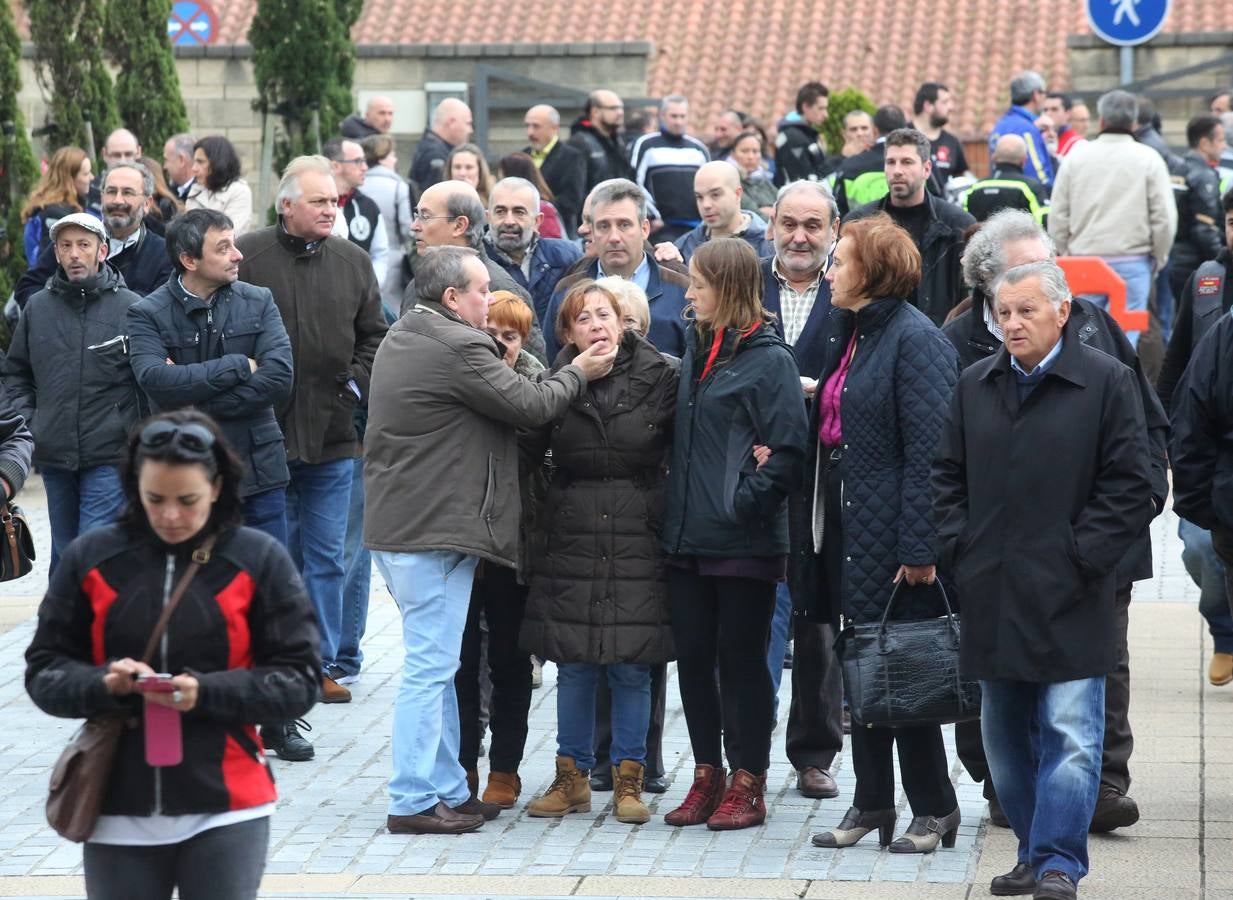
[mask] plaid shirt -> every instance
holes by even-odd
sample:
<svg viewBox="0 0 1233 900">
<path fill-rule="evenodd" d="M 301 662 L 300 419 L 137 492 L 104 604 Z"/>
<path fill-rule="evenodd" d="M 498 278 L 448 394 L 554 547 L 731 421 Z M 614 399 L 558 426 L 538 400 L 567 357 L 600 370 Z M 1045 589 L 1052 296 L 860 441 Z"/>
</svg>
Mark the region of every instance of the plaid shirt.
<svg viewBox="0 0 1233 900">
<path fill-rule="evenodd" d="M 789 345 L 794 346 L 804 328 L 813 307 L 823 273 L 822 269 L 805 291 L 797 292 L 780 272 L 778 260 L 772 266 L 772 271 L 780 286 L 780 303 L 782 324 L 786 341 Z"/>
</svg>

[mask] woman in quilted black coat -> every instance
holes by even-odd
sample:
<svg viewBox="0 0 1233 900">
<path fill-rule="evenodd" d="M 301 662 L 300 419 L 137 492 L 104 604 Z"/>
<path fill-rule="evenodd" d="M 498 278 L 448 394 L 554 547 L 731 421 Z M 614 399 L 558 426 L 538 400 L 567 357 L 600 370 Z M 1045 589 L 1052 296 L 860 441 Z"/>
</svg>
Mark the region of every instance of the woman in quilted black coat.
<svg viewBox="0 0 1233 900">
<path fill-rule="evenodd" d="M 958 372 L 954 348 L 925 315 L 901 298 L 912 297 L 920 277 L 920 254 L 908 233 L 884 214 L 846 224 L 826 276 L 832 287 L 833 324 L 828 356 L 811 413 L 811 452 L 806 468 L 804 547 L 798 547 L 792 591 L 795 602 L 813 614 L 860 624 L 880 620 L 896 583 L 906 579 L 893 614 L 897 619 L 931 616 L 936 553 L 930 469 Z M 837 828 L 813 837 L 815 846 L 849 847 L 874 829 L 894 853 L 931 853 L 939 842 L 952 847 L 960 818 L 939 726 L 904 728 L 870 728 L 853 725 L 852 755 L 857 781 L 853 804 Z M 897 744 L 905 790 L 914 815 L 905 835 L 891 843 L 896 817 L 892 747 Z"/>
<path fill-rule="evenodd" d="M 620 300 L 608 289 L 585 280 L 569 291 L 559 310 L 557 333 L 563 346 L 554 367 L 567 366 L 577 354 L 595 342 L 620 343 L 612 374 L 594 383 L 545 434 L 555 469 L 538 520 L 532 558 L 531 590 L 520 640 L 524 649 L 557 663 L 558 775 L 547 792 L 527 807 L 531 816 L 559 816 L 590 810 L 589 770 L 595 765 L 594 738 L 596 685 L 601 666 L 606 666 L 610 690 L 615 818 L 622 822 L 645 823 L 651 816 L 641 797 L 651 703 L 650 667 L 673 657 L 661 538 L 664 498 L 664 463 L 671 436 L 678 381 L 674 366 L 640 335 L 623 329 Z"/>
</svg>

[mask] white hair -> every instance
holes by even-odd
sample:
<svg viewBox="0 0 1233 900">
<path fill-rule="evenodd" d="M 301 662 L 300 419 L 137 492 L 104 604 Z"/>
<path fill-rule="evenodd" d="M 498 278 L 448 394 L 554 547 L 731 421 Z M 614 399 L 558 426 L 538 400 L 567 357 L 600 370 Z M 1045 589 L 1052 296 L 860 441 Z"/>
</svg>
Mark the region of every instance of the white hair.
<svg viewBox="0 0 1233 900">
<path fill-rule="evenodd" d="M 998 278 L 994 285 L 995 297 L 1005 285 L 1017 285 L 1031 278 L 1038 278 L 1040 290 L 1056 311 L 1060 310 L 1062 303 L 1072 298 L 1065 274 L 1055 262 L 1048 261 L 1030 263 L 1009 269 Z"/>
<path fill-rule="evenodd" d="M 276 208 L 281 212 L 284 201 L 291 202 L 297 201 L 302 194 L 301 182 L 302 175 L 314 172 L 333 179 L 333 175 L 329 160 L 323 155 L 306 155 L 294 158 L 284 170 L 276 197 Z"/>
</svg>

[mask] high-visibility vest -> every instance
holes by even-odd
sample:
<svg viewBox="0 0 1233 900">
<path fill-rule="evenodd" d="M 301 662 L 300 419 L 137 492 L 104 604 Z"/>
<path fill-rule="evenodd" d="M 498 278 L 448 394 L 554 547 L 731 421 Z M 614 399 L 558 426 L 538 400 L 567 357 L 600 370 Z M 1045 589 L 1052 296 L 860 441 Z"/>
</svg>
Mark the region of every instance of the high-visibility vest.
<svg viewBox="0 0 1233 900">
<path fill-rule="evenodd" d="M 971 197 L 977 192 L 984 191 L 1012 191 L 1017 196 L 1021 194 L 1027 204 L 1027 208 L 1037 224 L 1041 224 L 1048 210 L 1047 206 L 1041 204 L 1035 194 L 1027 184 L 1021 181 L 1010 179 L 985 179 L 975 183 L 962 195 L 961 204 L 965 211 L 971 212 L 969 206 Z"/>
</svg>

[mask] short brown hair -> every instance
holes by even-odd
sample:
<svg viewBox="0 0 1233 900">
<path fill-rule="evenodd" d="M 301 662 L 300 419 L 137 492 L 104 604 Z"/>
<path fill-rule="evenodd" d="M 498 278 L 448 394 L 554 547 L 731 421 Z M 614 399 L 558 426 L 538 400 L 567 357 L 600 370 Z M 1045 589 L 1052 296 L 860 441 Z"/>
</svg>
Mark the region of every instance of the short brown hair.
<svg viewBox="0 0 1233 900">
<path fill-rule="evenodd" d="M 763 279 L 760 262 L 756 253 L 746 241 L 740 238 L 719 238 L 701 244 L 693 254 L 690 264 L 715 292 L 717 303 L 715 314 L 703 324 L 707 331 L 717 331 L 723 328 L 734 328 L 742 332 L 761 322 L 771 318 L 771 314 L 763 307 Z"/>
<path fill-rule="evenodd" d="M 885 212 L 843 224 L 840 237 L 849 239 L 850 260 L 860 268 L 863 282 L 860 294 L 871 299 L 913 297 L 921 278 L 921 255 L 908 232 L 896 224 Z"/>
<path fill-rule="evenodd" d="M 587 297 L 594 292 L 600 294 L 608 300 L 619 321 L 623 318 L 622 306 L 619 298 L 608 288 L 598 284 L 592 279 L 585 279 L 580 281 L 570 289 L 564 298 L 559 309 L 555 326 L 555 331 L 558 341 L 562 346 L 571 343 L 569 330 L 585 307 Z"/>
<path fill-rule="evenodd" d="M 365 155 L 366 163 L 371 169 L 396 149 L 395 139 L 386 134 L 376 134 L 365 137 L 360 143 Z"/>
<path fill-rule="evenodd" d="M 531 309 L 524 301 L 511 291 L 499 290 L 492 293 L 492 300 L 488 308 L 487 319 L 489 324 L 499 328 L 504 327 L 513 329 L 519 332 L 523 341 L 527 341 L 532 326 L 533 314 Z"/>
</svg>

